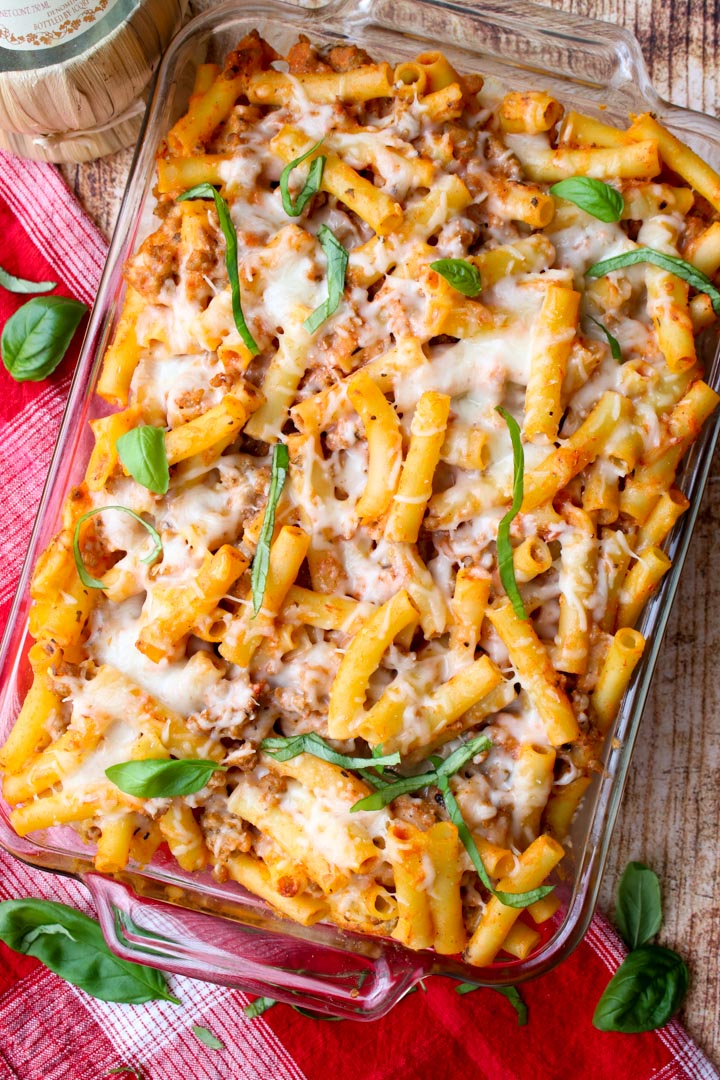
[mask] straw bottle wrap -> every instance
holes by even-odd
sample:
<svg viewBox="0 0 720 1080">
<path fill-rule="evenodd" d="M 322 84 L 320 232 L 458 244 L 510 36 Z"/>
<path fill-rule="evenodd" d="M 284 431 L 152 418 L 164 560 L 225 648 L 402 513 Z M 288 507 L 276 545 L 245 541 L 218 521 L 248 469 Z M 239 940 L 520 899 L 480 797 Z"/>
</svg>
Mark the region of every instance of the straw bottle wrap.
<svg viewBox="0 0 720 1080">
<path fill-rule="evenodd" d="M 138 136 L 151 76 L 166 45 L 181 24 L 188 0 L 43 0 L 37 3 L 0 10 L 0 146 L 20 155 L 48 161 L 83 161 L 99 157 L 131 144 Z"/>
</svg>

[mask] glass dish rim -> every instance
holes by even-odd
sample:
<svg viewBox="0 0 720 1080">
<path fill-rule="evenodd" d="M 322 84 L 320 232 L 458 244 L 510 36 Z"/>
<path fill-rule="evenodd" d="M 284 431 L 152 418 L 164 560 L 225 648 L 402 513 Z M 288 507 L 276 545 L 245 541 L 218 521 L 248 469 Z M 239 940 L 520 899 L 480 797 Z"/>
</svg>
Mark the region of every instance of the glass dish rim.
<svg viewBox="0 0 720 1080">
<path fill-rule="evenodd" d="M 199 14 L 175 37 L 161 65 L 141 133 L 91 319 L 72 385 L 0 655 L 0 672 L 14 662 L 12 677 L 21 658 L 20 649 L 10 658 L 10 647 L 33 558 L 40 545 L 40 534 L 49 521 L 48 504 L 58 489 L 68 489 L 59 479 L 61 459 L 74 438 L 74 459 L 82 433 L 70 431 L 75 420 L 86 410 L 117 303 L 121 253 L 132 244 L 126 237 L 138 223 L 152 161 L 159 133 L 152 127 L 163 107 L 162 94 L 190 39 L 220 31 L 230 22 L 256 22 L 293 13 L 293 21 L 306 20 L 303 29 L 312 34 L 333 32 L 332 18 L 342 17 L 344 31 L 373 24 L 373 14 L 383 0 L 372 0 L 358 7 L 349 0 L 332 0 L 313 8 L 301 7 L 290 0 L 264 0 L 247 15 L 231 0 Z M 573 903 L 543 951 L 522 962 L 510 961 L 489 969 L 475 969 L 433 955 L 432 969 L 487 986 L 517 983 L 547 971 L 567 956 L 583 937 L 595 908 L 601 876 L 651 678 L 711 464 L 720 420 L 708 423 L 684 470 L 691 473 L 691 505 L 669 548 L 674 564 L 652 606 L 646 611 L 641 626 L 651 631 L 651 647 L 638 670 L 625 701 L 616 732 L 621 738 L 621 747 L 607 752 L 607 775 L 600 780 L 593 817 L 577 872 Z M 603 47 L 612 42 L 629 51 L 642 93 L 637 95 L 654 108 L 665 106 L 663 119 L 682 117 L 692 120 L 691 129 L 720 146 L 720 122 L 693 111 L 668 105 L 652 91 L 637 40 L 627 31 L 595 20 L 587 20 L 519 0 L 498 6 L 506 19 L 488 4 L 481 11 L 471 3 L 445 3 L 440 0 L 415 0 L 416 7 L 445 11 L 508 25 L 521 10 L 546 17 L 550 10 L 561 31 L 602 34 Z M 48 866 L 47 850 L 22 843 L 23 852 L 0 829 L 0 844 L 19 858 L 55 872 L 98 876 L 89 864 L 75 870 Z M 718 385 L 718 351 L 708 381 Z M 138 879 L 155 880 L 151 872 L 132 871 Z M 396 35 L 404 32 L 384 27 L 383 31 Z"/>
</svg>

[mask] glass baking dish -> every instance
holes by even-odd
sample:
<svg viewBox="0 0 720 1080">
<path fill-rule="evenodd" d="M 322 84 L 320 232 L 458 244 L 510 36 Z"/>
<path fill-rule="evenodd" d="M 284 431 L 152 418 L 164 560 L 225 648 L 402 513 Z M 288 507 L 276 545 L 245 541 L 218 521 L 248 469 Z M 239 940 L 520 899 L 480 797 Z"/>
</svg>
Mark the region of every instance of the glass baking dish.
<svg viewBox="0 0 720 1080">
<path fill-rule="evenodd" d="M 568 853 L 555 877 L 561 907 L 533 955 L 523 961 L 503 959 L 482 970 L 430 952 L 413 953 L 393 941 L 344 932 L 323 924 L 305 928 L 284 920 L 235 884 L 218 885 L 208 874 L 188 875 L 160 853 L 149 866 L 110 877 L 94 873 L 87 849 L 70 828 L 54 828 L 21 840 L 10 828 L 5 807 L 0 806 L 0 842 L 9 852 L 37 867 L 78 877 L 92 890 L 107 943 L 122 957 L 301 1005 L 323 1013 L 368 1020 L 384 1015 L 420 978 L 435 972 L 489 987 L 521 982 L 555 967 L 579 942 L 589 924 L 650 680 L 707 477 L 718 432 L 718 422 L 708 425 L 689 453 L 677 480 L 692 504 L 666 546 L 674 565 L 643 615 L 640 628 L 651 643 L 633 679 L 611 737 L 606 742 L 603 773 L 596 776 L 573 825 Z M 150 228 L 156 145 L 186 106 L 197 64 L 219 59 L 253 26 L 282 51 L 303 31 L 319 42 L 349 41 L 365 47 L 375 58 L 398 62 L 429 46 L 441 46 L 457 69 L 499 76 L 510 87 L 547 89 L 575 108 L 622 124 L 629 112 L 652 111 L 716 168 L 720 167 L 720 122 L 664 103 L 652 90 L 637 41 L 626 31 L 516 0 L 495 0 L 478 7 L 460 0 L 309 0 L 301 7 L 287 0 L 263 0 L 248 14 L 232 1 L 196 17 L 174 41 L 162 65 L 132 169 L 104 275 L 80 359 L 0 656 L 0 735 L 8 732 L 30 680 L 27 652 L 28 582 L 37 556 L 56 530 L 65 491 L 82 477 L 91 446 L 88 419 L 108 411 L 93 395 L 99 364 L 120 305 L 123 262 Z M 715 339 L 708 336 L 699 347 L 708 383 L 720 387 Z"/>
</svg>

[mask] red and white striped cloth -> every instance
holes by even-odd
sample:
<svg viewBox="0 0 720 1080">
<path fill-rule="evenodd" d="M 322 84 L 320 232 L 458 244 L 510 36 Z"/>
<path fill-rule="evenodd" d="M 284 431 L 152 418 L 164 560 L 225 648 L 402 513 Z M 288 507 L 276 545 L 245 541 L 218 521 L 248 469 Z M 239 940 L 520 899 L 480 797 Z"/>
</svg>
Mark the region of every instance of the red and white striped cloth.
<svg viewBox="0 0 720 1080">
<path fill-rule="evenodd" d="M 121 1066 L 141 1067 L 144 1080 L 322 1080 L 340 1075 L 344 1080 L 432 1080 L 472 1077 L 478 1080 L 711 1080 L 719 1075 L 676 1021 L 656 1033 L 629 1035 L 597 1032 L 590 1023 L 596 1002 L 623 955 L 623 947 L 608 924 L 597 916 L 581 947 L 553 973 L 522 987 L 529 1010 L 529 1024 L 519 1029 L 510 1003 L 488 989 L 459 997 L 450 979 L 429 979 L 427 992 L 409 995 L 384 1019 L 370 1023 L 313 1021 L 282 1005 L 251 1021 L 242 1012 L 249 999 L 243 993 L 181 977 L 170 980 L 181 1006 L 161 1002 L 138 1006 L 113 1005 L 97 1001 L 53 975 L 39 963 L 0 946 L 0 1080 L 100 1080 Z M 0 154 L 0 265 L 19 276 L 60 281 L 59 292 L 92 303 L 107 250 L 106 241 L 80 210 L 54 168 Z M 0 469 L 3 491 L 0 506 L 0 624 L 6 619 L 47 468 L 76 355 L 70 355 L 48 382 L 18 384 L 0 367 Z M 88 892 L 77 882 L 31 869 L 0 851 L 0 899 L 32 896 L 60 900 L 93 914 Z M 191 1031 L 198 1024 L 209 1028 L 224 1044 L 224 1050 L 208 1050 Z M 0 289 L 0 325 L 25 300 Z"/>
</svg>

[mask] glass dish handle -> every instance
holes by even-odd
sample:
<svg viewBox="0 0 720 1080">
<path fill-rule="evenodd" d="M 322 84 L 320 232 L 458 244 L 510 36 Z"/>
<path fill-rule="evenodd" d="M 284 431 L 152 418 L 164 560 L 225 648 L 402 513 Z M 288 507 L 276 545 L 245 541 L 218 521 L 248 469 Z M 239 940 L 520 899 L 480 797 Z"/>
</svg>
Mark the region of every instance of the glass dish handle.
<svg viewBox="0 0 720 1080">
<path fill-rule="evenodd" d="M 367 943 L 366 955 L 357 955 L 316 941 L 310 954 L 306 938 L 273 933 L 224 918 L 178 907 L 168 902 L 137 896 L 128 885 L 93 872 L 82 876 L 93 897 L 104 937 L 111 950 L 123 959 L 238 988 L 250 993 L 274 998 L 321 1014 L 366 1021 L 382 1016 L 427 973 L 426 958 L 409 956 L 400 949 L 376 948 L 372 942 Z"/>
</svg>

